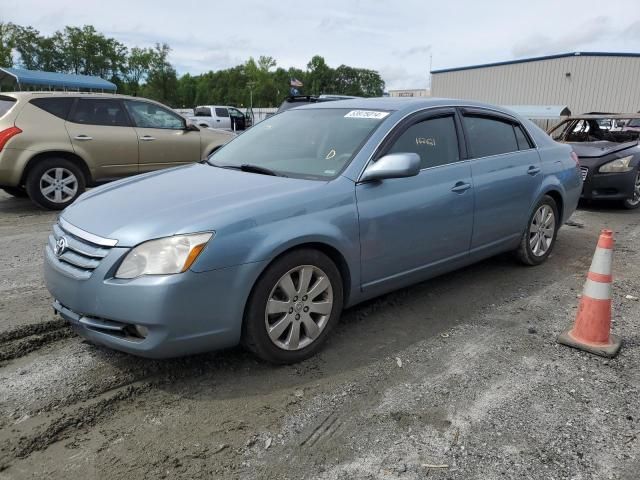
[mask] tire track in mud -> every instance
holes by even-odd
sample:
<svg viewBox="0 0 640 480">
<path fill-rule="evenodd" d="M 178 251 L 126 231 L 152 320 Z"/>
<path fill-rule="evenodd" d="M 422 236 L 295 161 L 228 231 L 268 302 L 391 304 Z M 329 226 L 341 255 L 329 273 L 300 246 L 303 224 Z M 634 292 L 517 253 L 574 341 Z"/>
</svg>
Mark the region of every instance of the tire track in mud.
<svg viewBox="0 0 640 480">
<path fill-rule="evenodd" d="M 124 403 L 129 402 L 147 391 L 152 387 L 152 383 L 142 381 L 114 389 L 96 398 L 84 401 L 72 408 L 61 412 L 56 412 L 48 422 L 43 422 L 40 416 L 28 418 L 14 426 L 8 434 L 3 434 L 0 438 L 0 471 L 4 470 L 10 466 L 12 460 L 27 457 L 34 452 L 45 449 L 54 443 L 68 438 L 77 433 L 81 433 L 84 429 L 93 427 L 102 420 L 114 414 Z"/>
<path fill-rule="evenodd" d="M 68 323 L 63 320 L 52 321 L 21 326 L 8 331 L 0 332 L 0 366 L 3 366 L 3 362 L 21 357 L 40 349 L 54 342 L 68 338 L 74 335 L 74 334 Z"/>
</svg>

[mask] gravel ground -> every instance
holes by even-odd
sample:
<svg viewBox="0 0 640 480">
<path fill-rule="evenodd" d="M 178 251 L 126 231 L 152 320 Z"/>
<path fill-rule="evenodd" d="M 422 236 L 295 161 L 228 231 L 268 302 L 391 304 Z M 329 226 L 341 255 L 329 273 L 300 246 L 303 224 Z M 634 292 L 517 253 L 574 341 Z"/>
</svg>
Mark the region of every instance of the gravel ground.
<svg viewBox="0 0 640 480">
<path fill-rule="evenodd" d="M 260 362 L 239 349 L 167 361 L 144 360 L 88 344 L 77 337 L 52 313 L 51 300 L 41 281 L 42 248 L 56 214 L 39 211 L 28 202 L 0 194 L 0 479 L 272 478 L 277 479 L 637 479 L 640 468 L 640 303 L 625 296 L 640 297 L 640 213 L 607 208 L 579 210 L 561 232 L 553 256 L 541 267 L 524 268 L 505 255 L 383 297 L 348 310 L 325 349 L 316 357 L 295 366 L 275 367 Z M 614 332 L 624 337 L 623 349 L 618 357 L 609 361 L 556 344 L 555 337 L 573 322 L 579 296 L 601 227 L 615 230 Z"/>
</svg>

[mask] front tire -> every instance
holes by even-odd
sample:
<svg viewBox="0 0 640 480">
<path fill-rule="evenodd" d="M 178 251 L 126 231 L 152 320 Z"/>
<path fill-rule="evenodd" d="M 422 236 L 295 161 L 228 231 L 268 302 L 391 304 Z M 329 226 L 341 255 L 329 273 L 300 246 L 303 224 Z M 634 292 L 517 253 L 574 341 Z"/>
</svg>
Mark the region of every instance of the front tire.
<svg viewBox="0 0 640 480">
<path fill-rule="evenodd" d="M 629 209 L 637 209 L 640 205 L 640 169 L 639 169 L 634 179 L 633 193 L 630 198 L 624 200 L 623 203 L 624 208 Z"/>
<path fill-rule="evenodd" d="M 49 158 L 38 162 L 27 174 L 26 187 L 27 192 L 32 201 L 41 208 L 53 210 L 62 210 L 72 203 L 85 189 L 85 179 L 81 170 L 72 162 L 63 158 Z"/>
<path fill-rule="evenodd" d="M 310 249 L 302 249 L 290 252 L 277 259 L 268 267 L 255 284 L 247 305 L 243 325 L 243 344 L 261 359 L 278 364 L 287 364 L 299 362 L 312 356 L 322 347 L 332 329 L 338 321 L 343 307 L 343 282 L 339 271 L 331 259 L 321 252 Z"/>
<path fill-rule="evenodd" d="M 551 253 L 555 244 L 559 223 L 559 217 L 556 202 L 549 196 L 545 195 L 538 203 L 534 209 L 530 217 L 525 231 L 522 237 L 520 245 L 516 252 L 518 259 L 526 265 L 534 266 L 543 263 Z"/>
</svg>

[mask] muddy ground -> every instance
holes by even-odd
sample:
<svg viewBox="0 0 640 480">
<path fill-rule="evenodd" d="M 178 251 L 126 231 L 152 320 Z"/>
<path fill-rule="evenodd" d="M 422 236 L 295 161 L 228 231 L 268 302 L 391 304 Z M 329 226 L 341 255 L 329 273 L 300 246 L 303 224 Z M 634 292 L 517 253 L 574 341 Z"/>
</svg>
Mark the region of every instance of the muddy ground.
<svg viewBox="0 0 640 480">
<path fill-rule="evenodd" d="M 56 214 L 37 210 L 30 202 L 0 194 L 0 479 L 144 479 L 148 478 L 385 479 L 638 479 L 640 466 L 640 303 L 625 296 L 640 297 L 640 213 L 607 208 L 579 210 L 561 232 L 553 255 L 544 266 L 526 269 L 504 255 L 348 310 L 322 354 L 296 366 L 276 367 L 261 363 L 239 349 L 167 361 L 144 360 L 88 344 L 76 336 L 54 316 L 41 277 L 42 248 Z M 555 344 L 557 333 L 571 324 L 600 228 L 611 227 L 616 233 L 614 304 L 614 331 L 625 339 L 621 355 L 610 361 Z"/>
</svg>

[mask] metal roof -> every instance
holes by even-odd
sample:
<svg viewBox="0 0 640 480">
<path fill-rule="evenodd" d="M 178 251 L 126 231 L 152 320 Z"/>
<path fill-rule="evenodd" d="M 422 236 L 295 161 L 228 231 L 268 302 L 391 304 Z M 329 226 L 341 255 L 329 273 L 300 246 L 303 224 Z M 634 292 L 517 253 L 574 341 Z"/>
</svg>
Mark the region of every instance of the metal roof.
<svg viewBox="0 0 640 480">
<path fill-rule="evenodd" d="M 502 106 L 515 112 L 519 115 L 529 119 L 556 119 L 560 117 L 566 117 L 571 115 L 570 109 L 565 105 L 502 105 Z"/>
<path fill-rule="evenodd" d="M 53 88 L 94 90 L 115 92 L 117 88 L 115 84 L 99 77 L 93 76 L 40 71 L 4 67 L 0 69 L 0 85 L 7 85 L 16 86 L 17 90 L 22 90 L 26 86 L 35 86 Z"/>
<path fill-rule="evenodd" d="M 483 68 L 516 64 L 570 57 L 584 56 L 611 57 L 628 57 L 635 58 L 640 57 L 640 53 L 610 52 L 572 52 L 568 53 L 558 54 L 538 57 L 534 57 L 514 60 L 482 64 L 460 67 L 432 70 L 431 73 L 434 74 Z"/>
</svg>

